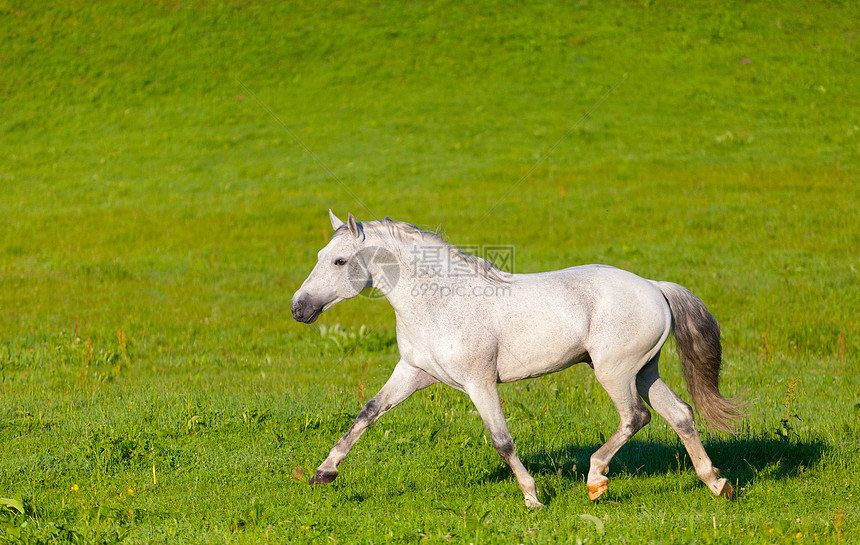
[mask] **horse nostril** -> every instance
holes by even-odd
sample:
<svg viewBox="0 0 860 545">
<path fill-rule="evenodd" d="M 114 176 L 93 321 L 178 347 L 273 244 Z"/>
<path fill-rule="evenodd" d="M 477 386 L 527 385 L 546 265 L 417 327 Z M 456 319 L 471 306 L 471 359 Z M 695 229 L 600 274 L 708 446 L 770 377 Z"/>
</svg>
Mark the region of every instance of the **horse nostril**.
<svg viewBox="0 0 860 545">
<path fill-rule="evenodd" d="M 299 320 L 302 316 L 303 306 L 302 302 L 298 301 L 292 304 L 292 314 L 295 320 Z"/>
</svg>

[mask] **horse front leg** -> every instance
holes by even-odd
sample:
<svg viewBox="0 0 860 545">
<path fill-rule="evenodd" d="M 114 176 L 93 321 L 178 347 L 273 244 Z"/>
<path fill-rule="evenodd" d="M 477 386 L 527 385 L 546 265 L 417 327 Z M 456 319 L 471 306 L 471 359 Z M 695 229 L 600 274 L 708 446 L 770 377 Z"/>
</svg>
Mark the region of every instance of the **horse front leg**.
<svg viewBox="0 0 860 545">
<path fill-rule="evenodd" d="M 338 466 L 345 458 L 366 429 L 373 424 L 383 415 L 406 399 L 414 392 L 437 382 L 432 376 L 401 359 L 395 367 L 393 373 L 377 394 L 364 405 L 350 428 L 336 443 L 323 463 L 318 467 L 314 476 L 310 479 L 310 484 L 321 484 L 333 482 L 338 474 Z"/>
<path fill-rule="evenodd" d="M 526 506 L 532 508 L 541 508 L 542 504 L 537 497 L 538 492 L 535 481 L 526 469 L 516 454 L 514 443 L 505 419 L 496 384 L 492 383 L 485 386 L 467 389 L 468 394 L 472 400 L 490 435 L 493 445 L 499 454 L 511 468 L 517 480 L 519 487 L 523 494 Z"/>
</svg>

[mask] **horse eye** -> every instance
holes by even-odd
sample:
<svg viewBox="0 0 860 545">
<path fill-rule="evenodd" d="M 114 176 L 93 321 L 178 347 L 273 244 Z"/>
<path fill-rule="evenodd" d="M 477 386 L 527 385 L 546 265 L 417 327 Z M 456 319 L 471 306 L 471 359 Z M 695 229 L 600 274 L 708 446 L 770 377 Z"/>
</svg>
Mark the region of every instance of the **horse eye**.
<svg viewBox="0 0 860 545">
<path fill-rule="evenodd" d="M 340 259 L 335 260 L 334 264 L 338 266 L 342 266 L 346 264 L 346 260 L 342 258 L 338 258 Z"/>
</svg>

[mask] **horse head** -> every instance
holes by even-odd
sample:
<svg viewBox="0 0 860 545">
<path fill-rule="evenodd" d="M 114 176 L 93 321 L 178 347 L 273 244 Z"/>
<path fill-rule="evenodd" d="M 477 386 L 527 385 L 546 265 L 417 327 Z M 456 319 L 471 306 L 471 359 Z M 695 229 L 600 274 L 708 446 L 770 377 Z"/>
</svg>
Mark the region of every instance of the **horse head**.
<svg viewBox="0 0 860 545">
<path fill-rule="evenodd" d="M 330 219 L 335 232 L 328 244 L 318 252 L 318 262 L 300 288 L 293 296 L 291 306 L 293 318 L 298 322 L 312 323 L 324 312 L 341 301 L 355 297 L 364 289 L 371 286 L 372 279 L 363 252 L 365 237 L 361 226 L 350 212 L 346 222 L 341 221 L 330 209 Z"/>
</svg>

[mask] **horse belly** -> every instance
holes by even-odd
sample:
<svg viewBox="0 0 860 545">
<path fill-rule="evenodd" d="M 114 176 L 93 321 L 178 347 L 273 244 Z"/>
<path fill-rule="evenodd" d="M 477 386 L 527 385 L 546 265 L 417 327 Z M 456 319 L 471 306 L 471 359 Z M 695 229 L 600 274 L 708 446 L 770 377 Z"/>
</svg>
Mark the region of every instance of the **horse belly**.
<svg viewBox="0 0 860 545">
<path fill-rule="evenodd" d="M 509 296 L 499 301 L 495 323 L 496 337 L 499 341 L 497 356 L 498 380 L 504 383 L 531 377 L 536 377 L 562 370 L 576 363 L 591 361 L 585 346 L 589 327 L 589 317 L 593 303 L 589 293 L 584 290 L 581 282 L 576 282 L 574 271 L 566 270 L 554 272 L 520 276 L 516 278 Z"/>
<path fill-rule="evenodd" d="M 568 328 L 550 335 L 533 333 L 530 339 L 527 334 L 523 340 L 515 346 L 500 346 L 497 359 L 498 382 L 510 382 L 527 378 L 536 377 L 560 371 L 577 363 L 590 361 L 589 355 L 584 346 L 584 332 L 579 332 L 572 328 Z"/>
</svg>

